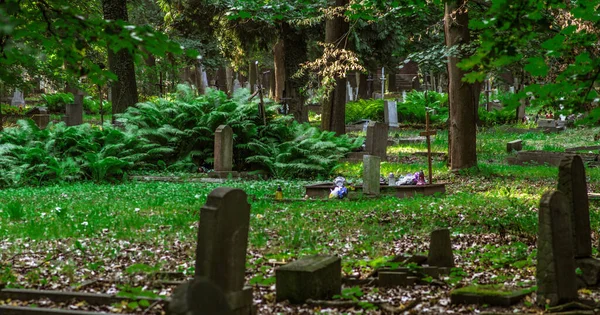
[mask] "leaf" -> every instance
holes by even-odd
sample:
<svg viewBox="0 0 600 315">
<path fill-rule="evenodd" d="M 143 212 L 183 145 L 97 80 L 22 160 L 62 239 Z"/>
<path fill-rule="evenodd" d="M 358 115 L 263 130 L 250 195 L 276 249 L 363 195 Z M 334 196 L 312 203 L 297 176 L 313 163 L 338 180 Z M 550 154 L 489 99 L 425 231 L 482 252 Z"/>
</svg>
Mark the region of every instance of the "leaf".
<svg viewBox="0 0 600 315">
<path fill-rule="evenodd" d="M 531 75 L 536 76 L 546 76 L 548 73 L 549 69 L 546 63 L 545 62 L 544 58 L 540 57 L 530 57 L 532 58 L 528 58 L 528 63 L 529 64 L 525 65 L 524 70 L 530 73 Z"/>
</svg>

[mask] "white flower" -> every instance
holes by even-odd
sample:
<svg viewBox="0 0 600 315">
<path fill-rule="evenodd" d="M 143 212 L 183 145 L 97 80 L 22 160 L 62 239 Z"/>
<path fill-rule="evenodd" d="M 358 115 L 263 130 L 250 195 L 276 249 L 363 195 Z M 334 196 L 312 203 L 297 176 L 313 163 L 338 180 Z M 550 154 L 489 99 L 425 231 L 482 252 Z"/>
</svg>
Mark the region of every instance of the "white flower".
<svg viewBox="0 0 600 315">
<path fill-rule="evenodd" d="M 86 221 L 85 221 L 81 223 L 81 225 L 86 226 L 88 226 L 88 222 Z"/>
<path fill-rule="evenodd" d="M 194 197 L 197 199 L 199 199 L 201 196 L 202 195 L 196 194 Z"/>
<path fill-rule="evenodd" d="M 61 207 L 56 207 L 55 210 L 57 212 L 61 212 L 62 208 L 61 210 Z"/>
<path fill-rule="evenodd" d="M 44 218 L 47 214 L 48 213 L 42 212 L 41 214 L 41 218 Z"/>
<path fill-rule="evenodd" d="M 140 210 L 140 208 L 135 208 L 134 210 L 135 212 L 139 212 Z"/>
</svg>

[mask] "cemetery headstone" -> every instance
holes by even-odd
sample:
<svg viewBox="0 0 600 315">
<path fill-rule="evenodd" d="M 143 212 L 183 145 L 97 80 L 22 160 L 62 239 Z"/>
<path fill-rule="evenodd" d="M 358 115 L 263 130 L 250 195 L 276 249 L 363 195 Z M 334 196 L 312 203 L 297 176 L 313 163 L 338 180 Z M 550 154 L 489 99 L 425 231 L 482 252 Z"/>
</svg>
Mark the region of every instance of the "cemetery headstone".
<svg viewBox="0 0 600 315">
<path fill-rule="evenodd" d="M 353 90 L 351 86 L 349 81 L 347 81 L 346 88 L 346 102 L 349 102 L 354 100 L 353 97 Z"/>
<path fill-rule="evenodd" d="M 23 95 L 23 94 L 20 90 L 16 89 L 13 95 L 13 97 L 11 101 L 11 105 L 14 106 L 18 106 L 25 105 L 25 101 Z"/>
<path fill-rule="evenodd" d="M 555 128 L 556 126 L 556 121 L 553 119 L 538 119 L 538 127 L 543 128 Z"/>
<path fill-rule="evenodd" d="M 557 189 L 565 195 L 570 212 L 570 218 L 573 236 L 573 245 L 575 258 L 590 257 L 592 253 L 590 220 L 589 215 L 589 204 L 585 170 L 582 158 L 578 155 L 571 155 L 563 158 L 559 167 L 559 176 Z"/>
<path fill-rule="evenodd" d="M 381 93 L 377 92 L 376 92 L 374 93 L 373 94 L 373 99 L 383 99 L 383 95 Z"/>
<path fill-rule="evenodd" d="M 430 243 L 429 256 L 428 254 L 427 264 L 431 266 L 442 267 L 454 267 L 454 259 L 453 255 L 449 229 L 440 229 L 434 230 L 431 234 Z"/>
<path fill-rule="evenodd" d="M 387 161 L 387 148 L 388 126 L 387 124 L 378 122 L 370 121 L 367 127 L 366 146 L 366 151 L 371 155 L 375 155 L 380 157 L 382 161 Z"/>
<path fill-rule="evenodd" d="M 397 105 L 396 101 L 384 101 L 384 120 L 386 124 L 390 127 L 398 127 L 398 120 Z"/>
<path fill-rule="evenodd" d="M 74 94 L 74 104 L 66 104 L 66 113 L 64 118 L 67 126 L 72 126 L 81 125 L 83 122 L 83 92 L 79 91 Z"/>
<path fill-rule="evenodd" d="M 364 155 L 363 158 L 363 193 L 370 195 L 379 195 L 380 191 L 380 164 L 381 160 L 379 156 L 369 155 Z"/>
<path fill-rule="evenodd" d="M 205 205 L 201 208 L 196 253 L 195 278 L 206 278 L 217 286 L 226 294 L 229 306 L 235 314 L 250 314 L 253 308 L 252 303 L 252 287 L 244 287 L 245 281 L 245 268 L 250 215 L 250 207 L 246 193 L 240 189 L 224 187 L 218 187 L 209 194 Z"/>
<path fill-rule="evenodd" d="M 169 314 L 174 315 L 231 315 L 233 314 L 227 300 L 226 296 L 220 288 L 205 278 L 196 278 L 179 286 L 174 291 L 169 306 Z"/>
<path fill-rule="evenodd" d="M 341 292 L 341 258 L 333 256 L 309 256 L 285 265 L 276 269 L 276 300 L 281 301 L 288 300 L 292 303 L 302 303 L 309 299 L 328 299 Z"/>
<path fill-rule="evenodd" d="M 234 79 L 233 84 L 233 88 L 232 88 L 234 93 L 241 88 L 241 85 L 238 79 L 236 79 L 238 78 Z"/>
<path fill-rule="evenodd" d="M 224 125 L 220 125 L 215 131 L 214 154 L 214 168 L 215 172 L 232 172 L 233 154 L 233 132 L 230 126 Z"/>
<path fill-rule="evenodd" d="M 50 120 L 50 116 L 47 111 L 48 110 L 44 107 L 35 107 L 27 112 L 25 115 L 31 117 L 31 119 L 35 122 L 38 127 L 38 128 L 43 129 L 48 125 Z"/>
<path fill-rule="evenodd" d="M 521 151 L 522 149 L 522 140 L 518 139 L 519 140 L 514 140 L 507 143 L 507 152 L 510 153 L 513 151 Z"/>
<path fill-rule="evenodd" d="M 537 282 L 537 304 L 541 306 L 546 305 L 553 306 L 574 301 L 578 298 L 576 280 L 573 242 L 569 236 L 572 235 L 568 201 L 564 194 L 558 190 L 545 193 L 542 197 L 540 204 L 538 223 L 537 256 L 536 278 Z"/>
</svg>

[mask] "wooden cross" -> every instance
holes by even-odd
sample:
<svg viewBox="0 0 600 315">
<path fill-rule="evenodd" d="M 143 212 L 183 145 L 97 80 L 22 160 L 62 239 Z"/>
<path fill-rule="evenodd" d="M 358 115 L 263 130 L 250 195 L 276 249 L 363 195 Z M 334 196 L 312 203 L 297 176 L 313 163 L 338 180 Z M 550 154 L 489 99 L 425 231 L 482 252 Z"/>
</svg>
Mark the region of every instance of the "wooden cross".
<svg viewBox="0 0 600 315">
<path fill-rule="evenodd" d="M 431 146 L 430 137 L 437 134 L 438 133 L 434 130 L 429 130 L 429 112 L 426 111 L 426 129 L 425 131 L 420 133 L 421 136 L 425 136 L 426 138 L 428 156 L 427 154 L 428 161 L 429 175 L 429 184 L 432 184 L 432 165 L 431 150 Z"/>
</svg>

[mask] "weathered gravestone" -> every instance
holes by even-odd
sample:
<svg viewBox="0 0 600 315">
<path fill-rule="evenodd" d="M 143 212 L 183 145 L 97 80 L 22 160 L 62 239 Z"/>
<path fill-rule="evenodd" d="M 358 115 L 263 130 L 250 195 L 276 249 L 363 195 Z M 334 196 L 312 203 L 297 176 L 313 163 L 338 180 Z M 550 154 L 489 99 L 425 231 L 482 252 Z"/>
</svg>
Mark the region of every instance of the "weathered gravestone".
<svg viewBox="0 0 600 315">
<path fill-rule="evenodd" d="M 214 155 L 214 168 L 215 172 L 232 172 L 233 152 L 233 132 L 230 126 L 225 125 L 221 125 L 215 130 Z"/>
<path fill-rule="evenodd" d="M 341 292 L 341 258 L 333 256 L 309 256 L 285 265 L 276 269 L 276 300 L 281 301 L 288 300 L 292 303 L 303 303 L 309 299 L 328 299 Z"/>
<path fill-rule="evenodd" d="M 589 202 L 587 188 L 585 169 L 581 156 L 577 155 L 567 156 L 561 161 L 559 168 L 559 180 L 557 189 L 565 195 L 570 216 L 573 248 L 576 266 L 582 271 L 579 277 L 581 280 L 580 284 L 587 286 L 594 286 L 599 283 L 600 267 L 600 261 L 591 257 L 592 253 L 592 247 L 591 230 L 589 212 Z"/>
<path fill-rule="evenodd" d="M 572 235 L 568 201 L 564 194 L 559 191 L 546 192 L 542 197 L 540 204 L 538 223 L 537 258 L 536 278 L 537 282 L 537 304 L 541 306 L 547 305 L 553 306 L 574 301 L 578 298 L 576 279 L 573 240 L 568 236 Z"/>
<path fill-rule="evenodd" d="M 507 143 L 507 152 L 510 153 L 513 151 L 521 151 L 522 149 L 522 140 L 518 139 L 519 140 L 514 140 Z"/>
<path fill-rule="evenodd" d="M 11 105 L 14 106 L 18 106 L 25 105 L 25 101 L 23 95 L 23 94 L 20 90 L 16 89 L 11 100 Z"/>
<path fill-rule="evenodd" d="M 237 90 L 238 90 L 242 88 L 242 87 L 239 80 L 236 78 L 237 79 L 234 79 L 233 83 L 233 87 L 232 88 L 234 94 Z"/>
<path fill-rule="evenodd" d="M 252 304 L 252 287 L 244 287 L 245 281 L 245 269 L 250 213 L 250 206 L 247 201 L 247 195 L 243 190 L 224 187 L 219 187 L 212 191 L 208 196 L 206 204 L 201 209 L 198 233 L 198 241 L 196 253 L 195 278 L 206 278 L 222 290 L 226 296 L 229 305 L 234 314 L 250 314 L 254 312 L 254 308 Z"/>
<path fill-rule="evenodd" d="M 555 128 L 557 127 L 556 122 L 554 119 L 538 119 L 538 127 L 543 128 Z"/>
<path fill-rule="evenodd" d="M 453 255 L 449 229 L 438 229 L 431 232 L 429 254 L 427 260 L 427 264 L 431 266 L 444 267 L 454 267 L 454 259 Z"/>
<path fill-rule="evenodd" d="M 64 117 L 64 120 L 67 126 L 72 126 L 79 125 L 83 123 L 83 92 L 79 91 L 74 94 L 74 104 L 66 104 L 66 113 Z"/>
<path fill-rule="evenodd" d="M 384 120 L 386 124 L 390 127 L 398 127 L 398 119 L 397 106 L 397 102 L 395 101 L 384 101 Z"/>
<path fill-rule="evenodd" d="M 25 115 L 31 117 L 31 119 L 35 122 L 38 127 L 38 128 L 43 129 L 48 125 L 50 120 L 50 116 L 47 111 L 48 110 L 44 107 L 35 107 L 28 111 Z"/>
<path fill-rule="evenodd" d="M 233 314 L 227 301 L 227 297 L 219 287 L 205 278 L 196 278 L 177 287 L 173 293 L 169 306 L 169 314 L 174 315 L 231 315 Z"/>
<path fill-rule="evenodd" d="M 363 193 L 370 195 L 379 195 L 380 191 L 380 164 L 381 160 L 380 157 L 372 155 L 365 155 L 363 158 Z"/>
<path fill-rule="evenodd" d="M 346 90 L 346 102 L 354 101 L 353 92 L 353 90 L 351 86 L 349 81 L 347 81 Z"/>
<path fill-rule="evenodd" d="M 571 156 L 566 156 L 561 162 L 559 169 L 559 177 L 557 189 L 565 195 L 569 209 L 573 238 L 574 258 L 590 257 L 592 253 L 591 236 L 591 231 L 589 215 L 589 206 L 587 186 L 586 181 L 585 168 L 581 157 L 576 154 Z"/>
<path fill-rule="evenodd" d="M 382 161 L 387 161 L 387 148 L 388 128 L 388 124 L 378 122 L 370 121 L 367 127 L 366 145 L 365 149 L 371 155 L 375 155 L 380 157 Z"/>
</svg>

